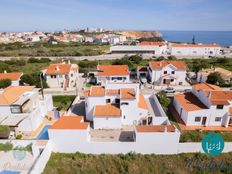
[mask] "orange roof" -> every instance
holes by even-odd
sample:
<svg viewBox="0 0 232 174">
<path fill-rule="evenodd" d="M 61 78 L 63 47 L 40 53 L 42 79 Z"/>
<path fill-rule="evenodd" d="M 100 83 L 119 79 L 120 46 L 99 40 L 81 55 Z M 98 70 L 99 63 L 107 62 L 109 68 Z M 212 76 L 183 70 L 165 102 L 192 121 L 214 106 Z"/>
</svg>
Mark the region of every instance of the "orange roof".
<svg viewBox="0 0 232 174">
<path fill-rule="evenodd" d="M 195 90 L 223 90 L 221 88 L 215 85 L 210 84 L 206 83 L 200 83 L 192 85 L 192 88 Z"/>
<path fill-rule="evenodd" d="M 229 113 L 232 117 L 232 107 L 230 107 L 229 109 Z"/>
<path fill-rule="evenodd" d="M 149 42 L 145 41 L 143 42 L 142 42 L 138 45 L 143 46 L 163 46 L 167 44 L 164 42 Z"/>
<path fill-rule="evenodd" d="M 140 94 L 139 97 L 138 107 L 144 109 L 146 109 L 147 111 L 148 107 L 147 104 L 143 95 Z"/>
<path fill-rule="evenodd" d="M 71 70 L 72 65 L 70 64 L 53 64 L 49 65 L 46 69 L 46 74 L 69 74 Z"/>
<path fill-rule="evenodd" d="M 135 92 L 134 88 L 122 88 L 121 91 L 121 99 L 135 99 L 136 95 L 135 97 Z"/>
<path fill-rule="evenodd" d="M 143 133 L 150 132 L 163 132 L 165 131 L 165 127 L 167 128 L 167 132 L 175 132 L 175 127 L 172 125 L 166 125 L 168 126 L 162 125 L 139 125 L 141 126 L 137 126 L 135 127 L 137 132 Z"/>
<path fill-rule="evenodd" d="M 174 96 L 178 103 L 182 106 L 184 110 L 189 111 L 193 111 L 197 110 L 208 109 L 197 97 L 190 92 L 182 94 L 178 94 Z"/>
<path fill-rule="evenodd" d="M 152 61 L 149 63 L 150 65 L 153 70 L 160 69 L 164 68 L 165 67 L 170 64 L 177 68 L 178 69 L 186 70 L 187 66 L 186 66 L 185 62 L 181 61 L 167 61 L 163 60 L 165 61 Z"/>
<path fill-rule="evenodd" d="M 7 79 L 9 79 L 13 81 L 15 80 L 19 80 L 20 78 L 23 74 L 22 72 L 12 72 L 10 73 L 0 73 L 0 80 Z"/>
<path fill-rule="evenodd" d="M 120 94 L 120 90 L 116 89 L 115 90 L 113 89 L 108 89 L 107 91 L 106 89 L 106 94 L 109 95 L 119 95 Z"/>
<path fill-rule="evenodd" d="M 109 104 L 105 104 L 107 105 L 96 105 L 94 109 L 94 113 L 93 116 L 96 117 L 121 117 L 121 111 L 119 107 L 115 105 Z"/>
<path fill-rule="evenodd" d="M 124 75 L 129 75 L 129 70 L 127 65 L 98 65 L 97 67 L 98 73 L 97 71 L 97 76 L 109 76 Z"/>
<path fill-rule="evenodd" d="M 62 117 L 53 124 L 49 129 L 58 129 L 75 130 L 86 130 L 89 126 L 90 124 L 87 122 L 82 122 L 83 118 L 82 116 L 64 116 Z"/>
<path fill-rule="evenodd" d="M 145 66 L 138 66 L 137 69 L 137 71 L 147 71 L 147 67 Z"/>
<path fill-rule="evenodd" d="M 96 96 L 104 96 L 105 94 L 105 88 L 101 86 L 92 86 L 90 90 L 90 91 L 89 95 L 93 97 Z"/>
<path fill-rule="evenodd" d="M 211 91 L 210 94 L 210 99 L 212 104 L 215 105 L 230 105 L 229 100 L 232 100 L 232 91 L 226 91 L 220 90 L 222 91 Z"/>
<path fill-rule="evenodd" d="M 8 105 L 12 104 L 19 99 L 20 96 L 24 93 L 30 91 L 36 87 L 32 86 L 8 86 L 10 87 L 5 88 L 3 92 L 0 95 L 0 105 Z"/>
<path fill-rule="evenodd" d="M 215 44 L 180 44 L 172 43 L 172 47 L 221 47 L 219 45 Z"/>
</svg>

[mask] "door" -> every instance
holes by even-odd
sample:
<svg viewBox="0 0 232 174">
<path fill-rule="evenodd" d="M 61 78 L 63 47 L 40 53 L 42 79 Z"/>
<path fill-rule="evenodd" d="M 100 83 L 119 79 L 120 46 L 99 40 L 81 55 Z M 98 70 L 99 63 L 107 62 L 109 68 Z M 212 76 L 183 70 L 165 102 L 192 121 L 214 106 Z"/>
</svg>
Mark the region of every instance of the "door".
<svg viewBox="0 0 232 174">
<path fill-rule="evenodd" d="M 207 117 L 203 117 L 202 121 L 202 125 L 205 126 L 206 125 Z"/>
</svg>

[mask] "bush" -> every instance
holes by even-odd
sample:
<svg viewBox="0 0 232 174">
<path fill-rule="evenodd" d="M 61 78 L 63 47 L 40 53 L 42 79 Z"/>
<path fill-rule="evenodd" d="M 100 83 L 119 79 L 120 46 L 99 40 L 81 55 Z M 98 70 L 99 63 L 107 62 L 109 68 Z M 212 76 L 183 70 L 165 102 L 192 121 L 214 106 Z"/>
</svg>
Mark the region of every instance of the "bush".
<svg viewBox="0 0 232 174">
<path fill-rule="evenodd" d="M 0 139 L 8 139 L 10 133 L 10 129 L 9 126 L 6 126 L 0 125 Z"/>
<path fill-rule="evenodd" d="M 0 73 L 3 73 L 5 71 L 10 72 L 11 70 L 8 64 L 4 63 L 5 62 L 0 62 Z"/>
<path fill-rule="evenodd" d="M 170 98 L 168 98 L 166 94 L 163 92 L 159 92 L 157 95 L 158 99 L 160 103 L 164 109 L 167 109 L 171 102 Z"/>
<path fill-rule="evenodd" d="M 41 88 L 41 86 L 40 75 L 36 73 L 32 73 L 34 74 L 25 74 L 21 77 L 20 84 L 27 84 L 31 86 L 36 86 L 37 88 Z M 43 86 L 43 88 L 48 88 L 48 85 L 45 80 L 42 80 Z"/>
<path fill-rule="evenodd" d="M 30 63 L 40 63 L 39 59 L 33 58 L 29 58 L 27 62 Z"/>
<path fill-rule="evenodd" d="M 139 62 L 142 61 L 143 58 L 142 57 L 137 55 L 132 55 L 134 56 L 130 56 L 129 59 L 131 61 L 137 64 L 141 63 Z"/>
<path fill-rule="evenodd" d="M 211 84 L 218 85 L 223 85 L 225 82 L 221 76 L 221 74 L 217 72 L 212 72 L 214 73 L 210 73 L 207 78 L 207 81 L 206 82 Z"/>
<path fill-rule="evenodd" d="M 11 85 L 11 80 L 9 79 L 4 79 L 0 80 L 0 89 L 3 88 L 3 89 Z"/>
<path fill-rule="evenodd" d="M 16 139 L 22 139 L 23 136 L 20 134 L 16 136 Z"/>
<path fill-rule="evenodd" d="M 0 151 L 5 151 L 3 152 L 11 151 L 13 149 L 13 145 L 10 143 L 8 142 L 4 144 L 0 143 Z"/>
</svg>

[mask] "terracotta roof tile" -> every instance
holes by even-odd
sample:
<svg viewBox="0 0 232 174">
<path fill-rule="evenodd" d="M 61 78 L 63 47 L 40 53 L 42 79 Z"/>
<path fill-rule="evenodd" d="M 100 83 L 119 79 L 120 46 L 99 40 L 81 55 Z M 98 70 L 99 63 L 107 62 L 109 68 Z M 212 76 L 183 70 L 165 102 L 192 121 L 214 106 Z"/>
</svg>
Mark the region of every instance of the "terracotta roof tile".
<svg viewBox="0 0 232 174">
<path fill-rule="evenodd" d="M 230 100 L 232 100 L 232 91 L 225 91 L 221 90 L 223 91 L 211 91 L 209 95 L 210 95 L 210 99 L 212 104 L 215 105 L 230 105 L 229 99 Z"/>
<path fill-rule="evenodd" d="M 74 67 L 74 70 L 78 70 L 75 68 L 78 68 L 78 66 L 74 64 L 53 64 L 49 65 L 46 69 L 46 74 L 69 74 L 71 70 L 73 70 Z"/>
<path fill-rule="evenodd" d="M 53 124 L 49 129 L 60 129 L 64 130 L 62 129 L 71 130 L 86 130 L 89 126 L 90 124 L 87 122 L 81 122 L 83 121 L 83 117 L 81 116 L 64 116 L 62 117 Z"/>
<path fill-rule="evenodd" d="M 109 104 L 105 104 L 107 105 L 96 105 L 94 109 L 94 113 L 93 116 L 96 117 L 121 117 L 121 111 L 119 107 L 115 105 Z"/>
<path fill-rule="evenodd" d="M 153 61 L 149 62 L 150 65 L 153 70 L 161 69 L 165 67 L 170 64 L 177 68 L 177 69 L 186 70 L 187 66 L 186 66 L 185 62 L 181 61 Z"/>
<path fill-rule="evenodd" d="M 136 97 L 135 91 L 134 88 L 123 88 L 119 91 L 121 92 L 121 97 L 119 98 L 124 99 L 135 99 Z"/>
<path fill-rule="evenodd" d="M 172 43 L 172 47 L 221 47 L 219 45 L 215 44 L 180 44 Z"/>
<path fill-rule="evenodd" d="M 107 89 L 106 92 L 107 95 L 120 95 L 120 90 L 116 89 Z"/>
<path fill-rule="evenodd" d="M 146 41 L 142 42 L 138 45 L 143 46 L 164 46 L 167 44 L 164 42 L 149 42 Z"/>
<path fill-rule="evenodd" d="M 232 117 L 232 107 L 230 107 L 229 109 L 229 113 Z"/>
<path fill-rule="evenodd" d="M 137 69 L 137 71 L 147 71 L 147 67 L 145 66 L 138 66 Z"/>
<path fill-rule="evenodd" d="M 140 94 L 139 97 L 138 107 L 146 110 L 148 109 L 147 103 L 146 102 L 144 96 Z"/>
<path fill-rule="evenodd" d="M 129 75 L 129 70 L 127 65 L 98 65 L 97 67 L 98 73 L 97 71 L 97 76 L 108 76 L 123 75 Z"/>
<path fill-rule="evenodd" d="M 96 96 L 104 96 L 105 94 L 105 88 L 101 86 L 92 86 L 90 90 L 90 91 L 89 95 L 93 97 Z"/>
<path fill-rule="evenodd" d="M 177 94 L 174 96 L 178 103 L 182 106 L 184 110 L 189 111 L 193 111 L 197 110 L 208 109 L 197 97 L 190 92 L 182 94 Z"/>
<path fill-rule="evenodd" d="M 0 73 L 0 80 L 6 79 L 10 79 L 12 81 L 17 80 L 21 79 L 19 78 L 24 74 L 21 72 L 12 72 L 10 73 Z"/>
<path fill-rule="evenodd" d="M 223 90 L 221 88 L 215 85 L 210 84 L 206 83 L 200 83 L 192 85 L 192 88 L 195 90 Z"/>
<path fill-rule="evenodd" d="M 0 105 L 8 105 L 12 104 L 19 99 L 20 96 L 24 94 L 23 93 L 30 91 L 31 91 L 36 87 L 32 86 L 10 86 L 6 88 L 5 88 L 3 92 L 0 95 Z"/>
<path fill-rule="evenodd" d="M 167 128 L 167 132 L 175 132 L 175 127 L 171 125 L 166 125 L 168 126 L 162 125 L 140 125 L 142 126 L 137 126 L 135 127 L 137 132 L 141 133 L 156 132 L 163 132 L 165 131 L 165 127 Z"/>
</svg>

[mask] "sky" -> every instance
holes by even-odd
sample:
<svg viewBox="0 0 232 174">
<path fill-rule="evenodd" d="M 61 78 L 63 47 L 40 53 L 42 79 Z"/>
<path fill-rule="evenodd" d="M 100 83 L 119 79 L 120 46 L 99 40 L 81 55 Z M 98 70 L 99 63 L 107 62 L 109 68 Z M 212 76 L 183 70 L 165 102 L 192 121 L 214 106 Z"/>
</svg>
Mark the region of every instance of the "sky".
<svg viewBox="0 0 232 174">
<path fill-rule="evenodd" d="M 126 29 L 127 30 L 182 30 L 209 31 L 232 31 L 232 1 L 230 0 L 1 0 L 0 7 L 0 31 L 59 31 L 64 29 L 73 30 L 89 27 L 93 27 L 110 28 L 118 30 Z"/>
</svg>

